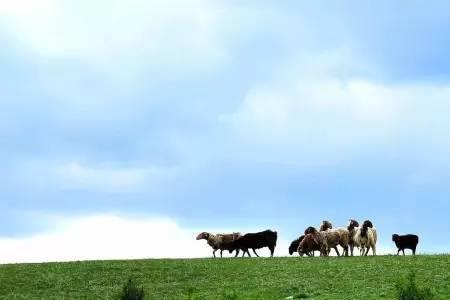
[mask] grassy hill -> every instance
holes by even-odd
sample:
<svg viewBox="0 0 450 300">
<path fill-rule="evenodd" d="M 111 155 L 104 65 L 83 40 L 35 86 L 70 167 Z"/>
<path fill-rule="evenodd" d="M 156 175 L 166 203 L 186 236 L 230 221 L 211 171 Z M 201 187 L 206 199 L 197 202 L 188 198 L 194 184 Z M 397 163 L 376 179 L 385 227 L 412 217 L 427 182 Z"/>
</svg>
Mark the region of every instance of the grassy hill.
<svg viewBox="0 0 450 300">
<path fill-rule="evenodd" d="M 327 258 L 270 258 L 167 260 L 100 261 L 86 262 L 4 265 L 0 266 L 0 299 L 114 299 L 126 281 L 131 277 L 144 287 L 149 299 L 285 299 L 291 295 L 296 299 L 395 299 L 395 283 L 413 270 L 417 272 L 417 280 L 420 285 L 432 287 L 437 299 L 450 299 L 450 256 L 446 255 L 432 256 L 400 257 L 391 256 L 340 258 L 331 257 Z"/>
</svg>

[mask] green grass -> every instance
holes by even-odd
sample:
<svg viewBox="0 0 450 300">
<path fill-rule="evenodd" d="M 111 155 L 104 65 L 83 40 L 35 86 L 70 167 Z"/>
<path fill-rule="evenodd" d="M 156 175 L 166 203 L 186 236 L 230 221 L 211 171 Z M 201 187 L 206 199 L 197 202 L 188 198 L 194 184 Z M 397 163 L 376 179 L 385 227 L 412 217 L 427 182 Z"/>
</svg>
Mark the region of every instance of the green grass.
<svg viewBox="0 0 450 300">
<path fill-rule="evenodd" d="M 450 255 L 437 255 L 435 256 L 397 257 L 391 256 L 340 258 L 331 257 L 327 258 L 262 258 L 170 260 L 95 261 L 87 262 L 4 265 L 0 266 L 0 299 L 115 299 L 129 278 L 133 278 L 140 286 L 144 287 L 148 299 L 285 299 L 291 295 L 296 299 L 395 299 L 396 295 L 395 287 L 398 280 L 404 278 L 412 271 L 416 271 L 416 279 L 419 285 L 431 287 L 437 299 L 450 299 Z"/>
</svg>

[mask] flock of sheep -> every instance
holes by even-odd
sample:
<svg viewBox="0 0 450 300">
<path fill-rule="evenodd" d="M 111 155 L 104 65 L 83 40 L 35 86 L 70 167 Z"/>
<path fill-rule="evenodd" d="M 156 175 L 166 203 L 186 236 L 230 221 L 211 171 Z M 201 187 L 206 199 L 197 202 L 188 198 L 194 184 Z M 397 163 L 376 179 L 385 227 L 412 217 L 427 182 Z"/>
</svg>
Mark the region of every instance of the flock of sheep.
<svg viewBox="0 0 450 300">
<path fill-rule="evenodd" d="M 355 248 L 359 249 L 361 255 L 366 257 L 371 249 L 373 255 L 376 255 L 376 246 L 378 238 L 377 231 L 372 222 L 369 220 L 364 221 L 361 226 L 358 221 L 351 219 L 347 227 L 334 229 L 331 222 L 323 220 L 318 230 L 311 226 L 306 229 L 304 234 L 290 244 L 289 249 L 290 256 L 296 251 L 301 255 L 314 256 L 315 251 L 319 251 L 320 256 L 328 256 L 333 248 L 338 256 L 342 256 L 337 247 L 340 246 L 343 250 L 342 255 L 347 256 L 353 256 Z M 196 239 L 200 240 L 204 239 L 213 250 L 213 256 L 216 257 L 215 253 L 218 249 L 222 258 L 223 250 L 231 252 L 236 251 L 235 257 L 239 256 L 239 251 L 243 251 L 242 257 L 247 253 L 250 258 L 250 248 L 257 257 L 256 249 L 268 247 L 272 256 L 273 256 L 277 240 L 277 231 L 266 230 L 258 233 L 249 233 L 242 235 L 241 233 L 221 234 L 212 234 L 205 232 L 200 233 Z M 404 249 L 411 249 L 413 254 L 415 254 L 419 239 L 417 235 L 402 235 L 394 234 L 391 239 L 396 245 L 398 249 L 397 255 L 402 251 L 405 256 Z"/>
</svg>

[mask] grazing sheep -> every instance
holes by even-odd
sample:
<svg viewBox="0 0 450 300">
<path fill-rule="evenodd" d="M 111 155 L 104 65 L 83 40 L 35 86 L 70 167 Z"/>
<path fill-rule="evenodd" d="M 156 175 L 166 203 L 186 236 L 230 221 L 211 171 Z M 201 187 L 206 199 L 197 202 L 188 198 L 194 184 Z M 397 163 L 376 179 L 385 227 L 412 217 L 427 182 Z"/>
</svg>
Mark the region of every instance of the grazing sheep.
<svg viewBox="0 0 450 300">
<path fill-rule="evenodd" d="M 328 256 L 331 249 L 335 249 L 338 256 L 341 256 L 336 246 L 340 243 L 340 238 L 339 234 L 335 231 L 328 231 L 318 232 L 316 228 L 309 226 L 305 231 L 305 240 L 308 235 L 308 240 L 303 244 L 301 248 L 299 244 L 299 254 L 301 255 L 311 251 L 319 250 L 321 252 L 321 256 Z M 315 250 L 309 250 L 313 248 Z"/>
<path fill-rule="evenodd" d="M 261 232 L 255 233 L 248 233 L 240 237 L 234 241 L 234 247 L 244 251 L 243 256 L 247 253 L 250 258 L 251 256 L 248 249 L 252 249 L 255 255 L 259 257 L 255 250 L 265 247 L 268 247 L 271 253 L 271 257 L 273 256 L 276 245 L 277 239 L 277 231 L 266 230 Z M 237 256 L 238 252 L 234 255 Z"/>
<path fill-rule="evenodd" d="M 392 241 L 394 241 L 398 249 L 397 255 L 399 255 L 400 251 L 402 251 L 404 256 L 405 254 L 405 249 L 411 249 L 413 254 L 414 255 L 415 255 L 417 246 L 419 242 L 419 237 L 416 235 L 411 234 L 403 235 L 393 234 L 392 237 Z"/>
<path fill-rule="evenodd" d="M 350 255 L 353 256 L 354 254 L 354 249 L 355 247 L 359 248 L 360 246 L 355 239 L 355 237 L 356 233 L 359 228 L 359 224 L 356 220 L 352 219 L 349 220 L 349 226 L 348 224 L 347 229 L 349 233 L 349 243 Z"/>
<path fill-rule="evenodd" d="M 373 225 L 371 221 L 367 220 L 363 223 L 362 227 L 358 228 L 356 232 L 354 237 L 355 243 L 361 247 L 361 255 L 363 256 L 367 256 L 370 249 L 371 247 L 374 257 L 376 254 L 377 232 Z"/>
<path fill-rule="evenodd" d="M 304 248 L 309 249 L 314 249 L 312 250 L 298 251 L 301 257 L 305 254 L 309 256 L 315 256 L 314 253 L 315 251 L 319 251 L 321 257 L 323 254 L 322 249 L 323 245 L 322 236 L 318 234 L 317 230 L 314 226 L 310 226 L 305 229 L 304 235 L 305 233 L 305 238 L 308 234 L 309 236 L 309 240 L 305 241 L 303 245 Z M 300 243 L 299 246 L 300 248 Z"/>
<path fill-rule="evenodd" d="M 303 235 L 301 236 L 297 239 L 291 242 L 290 246 L 289 247 L 289 254 L 291 255 L 295 252 L 297 252 L 298 248 L 298 247 L 300 243 L 304 238 L 305 236 Z"/>
<path fill-rule="evenodd" d="M 224 234 L 216 234 L 216 235 L 205 232 L 201 232 L 195 239 L 198 240 L 205 239 L 209 245 L 213 248 L 213 256 L 216 257 L 215 252 L 220 249 L 220 256 L 222 257 L 223 250 L 228 250 L 231 254 L 236 249 L 236 256 L 240 250 L 235 247 L 234 243 L 238 238 L 242 236 L 240 233 Z"/>
<path fill-rule="evenodd" d="M 314 251 L 319 251 L 321 256 L 323 255 L 323 248 L 322 235 L 320 235 L 317 231 L 314 233 L 310 233 L 306 234 L 301 242 L 300 242 L 297 250 L 300 256 L 302 256 L 306 254 L 308 256 L 314 256 Z"/>
<path fill-rule="evenodd" d="M 333 227 L 331 223 L 331 222 L 324 220 L 326 221 L 323 221 L 320 227 L 320 231 L 323 232 L 337 232 L 339 235 L 339 244 L 343 249 L 343 255 L 348 256 L 349 246 L 349 232 L 347 229 L 343 228 L 332 229 Z"/>
</svg>

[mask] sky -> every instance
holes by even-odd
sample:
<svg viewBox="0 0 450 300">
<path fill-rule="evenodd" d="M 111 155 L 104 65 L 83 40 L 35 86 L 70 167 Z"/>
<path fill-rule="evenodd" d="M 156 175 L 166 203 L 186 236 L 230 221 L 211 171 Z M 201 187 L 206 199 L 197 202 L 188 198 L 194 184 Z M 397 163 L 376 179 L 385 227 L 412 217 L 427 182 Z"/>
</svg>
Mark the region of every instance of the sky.
<svg viewBox="0 0 450 300">
<path fill-rule="evenodd" d="M 278 255 L 286 255 L 289 242 L 299 236 L 306 227 L 329 219 L 336 227 L 345 226 L 350 218 L 372 221 L 378 229 L 380 253 L 396 253 L 390 237 L 394 233 L 414 233 L 421 236 L 420 253 L 447 253 L 450 249 L 448 238 L 450 199 L 450 4 L 444 1 L 283 1 L 131 0 L 124 1 L 88 0 L 0 0 L 0 188 L 0 263 L 114 258 L 205 257 L 212 255 L 205 241 L 194 241 L 198 232 L 249 232 L 271 229 L 279 231 Z M 138 245 L 130 250 L 123 241 Z"/>
</svg>

